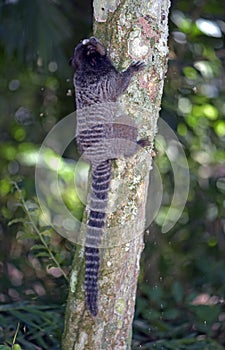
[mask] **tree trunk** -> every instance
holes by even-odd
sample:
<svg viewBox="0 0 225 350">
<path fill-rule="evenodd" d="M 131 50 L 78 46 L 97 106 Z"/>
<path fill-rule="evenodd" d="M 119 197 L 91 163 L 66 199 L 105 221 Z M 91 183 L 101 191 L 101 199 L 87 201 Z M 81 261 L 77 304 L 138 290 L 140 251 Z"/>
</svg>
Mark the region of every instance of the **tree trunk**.
<svg viewBox="0 0 225 350">
<path fill-rule="evenodd" d="M 109 246 L 101 250 L 101 266 L 99 280 L 99 315 L 93 319 L 85 308 L 84 277 L 84 247 L 77 247 L 71 275 L 62 346 L 63 350 L 104 350 L 127 350 L 131 348 L 132 328 L 140 257 L 143 249 L 143 234 L 145 227 L 145 210 L 148 190 L 149 174 L 151 167 L 151 152 L 156 131 L 167 61 L 167 42 L 168 30 L 167 25 L 169 6 L 169 0 L 159 0 L 155 1 L 143 0 L 100 0 L 95 0 L 94 5 L 94 35 L 100 39 L 109 50 L 113 62 L 120 69 L 124 69 L 133 60 L 144 60 L 147 65 L 146 70 L 134 78 L 127 92 L 122 98 L 123 108 L 127 114 L 136 120 L 141 138 L 148 137 L 152 143 L 148 150 L 140 149 L 138 153 L 127 160 L 123 159 L 116 161 L 113 171 L 109 196 L 107 224 L 107 233 L 112 238 Z"/>
</svg>

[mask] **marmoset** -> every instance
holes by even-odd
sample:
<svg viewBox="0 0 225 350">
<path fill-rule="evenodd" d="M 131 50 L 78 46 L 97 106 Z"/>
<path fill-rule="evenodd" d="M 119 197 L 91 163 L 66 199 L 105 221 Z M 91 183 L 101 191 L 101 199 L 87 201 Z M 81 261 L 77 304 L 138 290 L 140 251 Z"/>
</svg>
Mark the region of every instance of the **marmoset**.
<svg viewBox="0 0 225 350">
<path fill-rule="evenodd" d="M 91 165 L 91 187 L 90 200 L 88 206 L 87 231 L 85 245 L 85 283 L 86 303 L 90 313 L 95 317 L 98 313 L 98 279 L 100 263 L 100 258 L 99 249 L 101 242 L 106 220 L 106 212 L 111 173 L 111 164 L 112 160 L 124 156 L 130 156 L 137 151 L 139 145 L 146 146 L 146 140 L 137 140 L 138 133 L 137 128 L 131 118 L 117 118 L 117 112 L 118 106 L 116 102 L 119 96 L 123 94 L 127 88 L 133 75 L 141 70 L 145 67 L 145 63 L 140 61 L 134 62 L 123 72 L 119 72 L 113 65 L 107 54 L 107 50 L 97 38 L 93 37 L 84 40 L 76 46 L 73 57 L 71 59 L 71 64 L 75 69 L 74 80 L 77 114 L 77 122 L 76 139 L 78 148 L 82 154 L 83 158 L 89 161 Z"/>
</svg>

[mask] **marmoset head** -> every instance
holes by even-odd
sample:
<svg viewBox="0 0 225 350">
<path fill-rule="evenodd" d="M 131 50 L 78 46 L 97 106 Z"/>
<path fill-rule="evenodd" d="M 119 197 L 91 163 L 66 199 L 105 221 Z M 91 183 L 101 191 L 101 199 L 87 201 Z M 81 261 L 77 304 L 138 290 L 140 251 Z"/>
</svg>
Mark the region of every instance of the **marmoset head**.
<svg viewBox="0 0 225 350">
<path fill-rule="evenodd" d="M 87 66 L 94 68 L 97 66 L 102 66 L 100 65 L 104 62 L 105 64 L 107 52 L 105 48 L 101 42 L 96 38 L 94 37 L 90 37 L 92 38 L 82 40 L 75 48 L 74 53 L 70 60 L 70 63 L 76 70 L 82 67 Z"/>
</svg>

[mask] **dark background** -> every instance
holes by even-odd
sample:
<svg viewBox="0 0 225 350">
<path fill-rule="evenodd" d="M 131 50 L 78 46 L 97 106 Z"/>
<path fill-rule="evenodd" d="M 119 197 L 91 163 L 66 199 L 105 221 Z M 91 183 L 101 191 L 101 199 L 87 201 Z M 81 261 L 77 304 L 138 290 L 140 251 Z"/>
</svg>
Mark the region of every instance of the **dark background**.
<svg viewBox="0 0 225 350">
<path fill-rule="evenodd" d="M 225 22 L 225 9 L 223 1 L 200 0 L 196 1 L 173 1 L 170 13 L 169 28 L 170 32 L 169 41 L 170 52 L 161 115 L 175 132 L 182 143 L 188 160 L 191 180 L 189 196 L 184 212 L 175 226 L 166 235 L 160 231 L 171 201 L 173 190 L 173 172 L 165 151 L 156 145 L 157 156 L 155 162 L 159 169 L 163 183 L 163 202 L 157 217 L 151 226 L 150 233 L 145 236 L 146 246 L 143 254 L 134 325 L 133 349 L 224 349 L 225 343 L 225 214 L 225 153 L 224 149 L 225 133 L 225 78 L 224 71 L 225 51 L 224 44 Z M 82 39 L 92 34 L 92 1 L 74 1 L 26 0 L 6 1 L 0 1 L 0 171 L 1 218 L 0 231 L 0 343 L 5 350 L 15 341 L 24 349 L 60 349 L 60 339 L 63 327 L 63 317 L 68 285 L 62 271 L 68 276 L 75 247 L 44 224 L 42 214 L 37 203 L 34 182 L 34 173 L 38 150 L 47 134 L 58 121 L 75 110 L 72 79 L 73 72 L 68 62 L 76 44 Z M 72 170 L 68 158 L 76 159 L 75 145 L 70 145 L 65 156 L 64 170 L 60 174 L 63 190 L 63 200 L 78 218 L 82 217 L 82 205 L 73 189 Z M 49 154 L 45 163 L 50 162 L 57 155 Z M 81 177 L 78 181 L 82 189 L 85 185 Z"/>
</svg>

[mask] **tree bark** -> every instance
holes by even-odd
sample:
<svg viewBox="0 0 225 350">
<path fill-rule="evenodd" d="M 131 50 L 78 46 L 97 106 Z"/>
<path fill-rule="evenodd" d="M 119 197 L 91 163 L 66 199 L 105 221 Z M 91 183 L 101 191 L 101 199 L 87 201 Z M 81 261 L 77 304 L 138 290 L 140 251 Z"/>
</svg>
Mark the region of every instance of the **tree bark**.
<svg viewBox="0 0 225 350">
<path fill-rule="evenodd" d="M 159 113 L 164 79 L 167 66 L 167 42 L 168 30 L 167 25 L 170 0 L 159 0 L 155 1 L 143 0 L 95 0 L 94 5 L 94 35 L 100 39 L 109 49 L 112 60 L 119 69 L 125 69 L 132 60 L 144 60 L 147 65 L 146 70 L 134 78 L 127 92 L 121 100 L 126 113 L 134 118 L 139 128 L 140 138 L 148 137 L 152 143 L 148 150 L 140 149 L 138 153 L 127 160 L 123 159 L 118 160 L 113 168 L 111 186 L 109 197 L 106 235 L 111 235 L 110 245 L 101 250 L 101 267 L 99 279 L 99 315 L 93 319 L 85 309 L 84 276 L 84 247 L 77 247 L 71 274 L 62 346 L 62 350 L 104 350 L 126 350 L 131 349 L 132 328 L 140 258 L 143 247 L 143 234 L 145 227 L 145 212 L 151 163 L 151 153 L 154 139 L 157 129 L 157 121 Z"/>
</svg>

